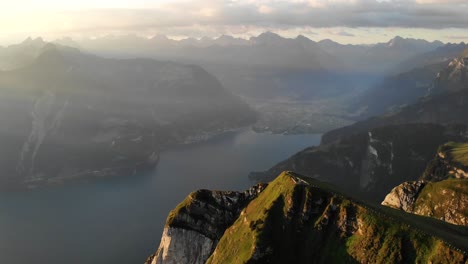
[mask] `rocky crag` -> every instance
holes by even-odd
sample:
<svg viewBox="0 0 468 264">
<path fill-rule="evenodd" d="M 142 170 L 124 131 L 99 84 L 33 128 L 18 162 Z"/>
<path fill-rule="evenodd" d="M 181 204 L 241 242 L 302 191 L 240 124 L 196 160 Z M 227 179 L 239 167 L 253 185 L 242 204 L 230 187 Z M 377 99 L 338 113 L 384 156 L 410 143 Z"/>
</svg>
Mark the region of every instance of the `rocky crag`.
<svg viewBox="0 0 468 264">
<path fill-rule="evenodd" d="M 192 193 L 170 213 L 166 223 L 160 245 L 156 253 L 148 259 L 146 263 L 150 264 L 163 263 L 205 263 L 206 259 L 210 256 L 225 230 L 238 218 L 241 211 L 250 201 L 256 197 L 266 188 L 267 184 L 259 184 L 244 192 L 215 191 L 203 190 L 197 191 Z"/>
<path fill-rule="evenodd" d="M 447 143 L 439 148 L 437 155 L 429 164 L 423 175 L 418 181 L 406 182 L 399 185 L 392 190 L 385 198 L 381 204 L 415 214 L 427 216 L 435 218 L 454 224 L 468 226 L 468 175 L 467 171 L 468 149 L 468 144 L 458 143 Z"/>
</svg>

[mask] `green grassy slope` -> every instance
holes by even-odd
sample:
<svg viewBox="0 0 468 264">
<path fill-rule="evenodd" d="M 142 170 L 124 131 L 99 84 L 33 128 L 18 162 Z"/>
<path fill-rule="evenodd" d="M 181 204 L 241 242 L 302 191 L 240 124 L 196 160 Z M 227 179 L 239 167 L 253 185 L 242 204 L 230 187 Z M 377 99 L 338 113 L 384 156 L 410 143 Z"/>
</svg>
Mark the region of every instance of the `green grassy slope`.
<svg viewBox="0 0 468 264">
<path fill-rule="evenodd" d="M 463 166 L 468 166 L 468 143 L 459 143 L 451 142 L 446 144 L 441 148 L 449 155 L 449 157 L 454 161 Z"/>
<path fill-rule="evenodd" d="M 413 212 L 420 215 L 429 216 L 438 219 L 444 220 L 450 223 L 468 226 L 468 179 L 457 179 L 449 178 L 449 179 L 437 182 L 431 182 L 427 183 L 418 195 L 413 207 Z"/>
<path fill-rule="evenodd" d="M 431 218 L 417 216 L 377 205 L 368 205 L 336 191 L 332 186 L 285 171 L 274 181 L 255 199 L 243 210 L 240 216 L 231 227 L 227 229 L 207 263 L 402 263 L 464 263 L 467 258 L 462 252 L 468 249 L 468 228 L 453 226 Z"/>
</svg>

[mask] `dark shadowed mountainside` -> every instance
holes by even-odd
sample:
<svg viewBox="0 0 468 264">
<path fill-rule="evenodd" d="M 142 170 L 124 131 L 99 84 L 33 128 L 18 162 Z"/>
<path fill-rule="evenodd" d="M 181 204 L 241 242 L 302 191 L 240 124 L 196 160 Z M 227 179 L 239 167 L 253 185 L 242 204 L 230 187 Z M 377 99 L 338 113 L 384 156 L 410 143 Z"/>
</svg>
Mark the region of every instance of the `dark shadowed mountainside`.
<svg viewBox="0 0 468 264">
<path fill-rule="evenodd" d="M 306 176 L 331 183 L 351 194 L 373 201 L 381 201 L 392 188 L 404 181 L 416 180 L 421 176 L 429 162 L 440 145 L 452 140 L 464 140 L 468 136 L 465 125 L 457 125 L 445 127 L 440 125 L 426 124 L 408 124 L 374 128 L 364 132 L 343 137 L 341 140 L 306 149 L 281 162 L 267 171 L 252 173 L 250 177 L 259 181 L 266 182 L 271 180 L 282 171 L 291 170 Z"/>
</svg>

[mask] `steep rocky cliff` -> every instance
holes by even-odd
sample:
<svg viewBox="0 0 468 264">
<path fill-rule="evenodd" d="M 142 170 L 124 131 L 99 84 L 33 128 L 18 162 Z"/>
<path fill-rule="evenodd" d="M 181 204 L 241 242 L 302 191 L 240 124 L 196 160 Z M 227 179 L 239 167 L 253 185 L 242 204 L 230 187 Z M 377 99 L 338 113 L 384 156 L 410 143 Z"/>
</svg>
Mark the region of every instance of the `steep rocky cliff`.
<svg viewBox="0 0 468 264">
<path fill-rule="evenodd" d="M 150 258 L 148 263 L 202 263 L 207 259 L 206 263 L 465 263 L 468 259 L 466 253 L 468 242 L 468 230 L 463 227 L 455 227 L 439 221 L 405 213 L 385 207 L 369 205 L 338 192 L 333 186 L 290 172 L 285 172 L 272 182 L 251 201 L 243 202 L 237 207 L 240 212 L 227 228 L 217 242 L 206 237 L 216 233 L 212 233 L 209 228 L 204 228 L 203 239 L 198 236 L 188 235 L 189 229 L 212 224 L 211 218 L 199 218 L 212 207 L 203 205 L 204 210 L 182 212 L 180 208 L 191 208 L 184 205 L 198 193 L 193 194 L 173 211 L 168 219 L 169 226 L 173 224 L 173 218 L 183 218 L 200 219 L 184 229 L 174 232 L 165 230 L 160 247 L 155 256 Z M 168 242 L 179 241 L 171 254 L 172 258 L 166 256 L 167 262 L 161 261 L 161 256 L 168 247 Z M 231 216 L 230 209 L 217 211 L 216 217 L 224 217 L 226 211 Z M 218 193 L 226 196 L 217 200 L 222 201 L 231 197 L 231 193 Z M 190 243 L 187 239 L 195 239 L 196 243 Z M 225 222 L 221 221 L 222 230 Z M 194 208 L 199 208 L 202 203 Z"/>
<path fill-rule="evenodd" d="M 419 194 L 426 184 L 426 182 L 422 181 L 414 181 L 410 182 L 405 182 L 392 189 L 392 191 L 387 195 L 382 203 L 382 205 L 388 206 L 394 208 L 403 210 L 407 212 L 412 212 L 414 204 L 417 199 Z"/>
<path fill-rule="evenodd" d="M 241 210 L 254 198 L 265 189 L 266 184 L 259 184 L 244 192 L 214 191 L 203 190 L 197 191 L 191 194 L 171 212 L 167 219 L 160 245 L 156 253 L 147 260 L 147 263 L 156 264 L 203 263 L 208 259 L 225 230 L 236 220 L 239 215 Z"/>
<path fill-rule="evenodd" d="M 454 224 L 468 226 L 468 179 L 449 179 L 438 182 L 427 182 L 420 181 L 404 183 L 394 188 L 386 197 L 382 204 L 391 207 L 403 210 L 407 212 L 435 218 Z"/>
<path fill-rule="evenodd" d="M 439 72 L 430 90 L 429 91 L 431 94 L 447 92 L 454 92 L 462 90 L 468 89 L 468 48 L 465 51 L 461 53 L 459 57 L 454 59 L 450 62 L 446 68 Z"/>
<path fill-rule="evenodd" d="M 406 182 L 395 187 L 385 198 L 382 204 L 391 207 L 403 210 L 412 213 L 436 218 L 457 225 L 468 225 L 468 175 L 467 171 L 468 148 L 468 144 L 448 143 L 439 148 L 437 155 L 429 164 L 424 174 L 419 181 Z"/>
<path fill-rule="evenodd" d="M 252 178 L 261 181 L 269 181 L 275 178 L 281 171 L 290 170 L 323 181 L 332 183 L 350 193 L 368 198 L 373 201 L 382 201 L 394 186 L 406 181 L 418 180 L 440 145 L 452 140 L 465 140 L 467 135 L 466 127 L 464 125 L 446 126 L 427 124 L 409 124 L 405 125 L 389 126 L 377 128 L 361 133 L 347 136 L 338 141 L 306 149 L 296 154 L 265 172 L 251 173 Z"/>
</svg>

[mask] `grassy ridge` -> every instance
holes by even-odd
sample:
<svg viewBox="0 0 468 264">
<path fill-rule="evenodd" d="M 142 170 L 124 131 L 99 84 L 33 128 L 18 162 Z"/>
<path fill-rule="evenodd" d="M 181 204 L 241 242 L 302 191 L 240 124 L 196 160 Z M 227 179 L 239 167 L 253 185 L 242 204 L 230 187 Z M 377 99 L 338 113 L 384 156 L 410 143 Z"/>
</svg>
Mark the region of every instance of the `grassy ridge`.
<svg viewBox="0 0 468 264">
<path fill-rule="evenodd" d="M 452 225 L 442 221 L 433 218 L 412 214 L 375 203 L 375 204 L 368 203 L 341 193 L 335 188 L 326 183 L 322 183 L 313 179 L 295 174 L 297 176 L 301 177 L 306 181 L 332 193 L 342 197 L 345 197 L 354 203 L 365 208 L 374 213 L 397 222 L 403 225 L 411 226 L 424 233 L 437 237 L 453 247 L 465 252 L 468 252 L 468 227 Z M 462 180 L 453 179 L 453 181 L 448 181 L 442 184 L 456 188 L 460 188 L 453 185 L 454 183 Z"/>
<path fill-rule="evenodd" d="M 462 179 L 450 178 L 446 180 L 435 182 L 428 182 L 421 191 L 418 196 L 413 208 L 413 212 L 422 215 L 430 216 L 431 217 L 444 220 L 450 223 L 461 225 L 466 225 L 466 219 L 468 219 L 468 205 L 466 204 L 468 196 L 468 179 Z"/>
<path fill-rule="evenodd" d="M 260 237 L 267 218 L 274 207 L 282 197 L 292 192 L 295 185 L 291 178 L 283 174 L 274 181 L 255 199 L 242 211 L 240 216 L 234 224 L 230 228 L 226 230 L 224 235 L 221 239 L 215 251 L 206 263 L 245 263 L 251 258 L 258 243 L 260 243 L 258 238 Z"/>
<path fill-rule="evenodd" d="M 453 226 L 430 218 L 417 216 L 377 205 L 368 205 L 336 191 L 334 187 L 293 173 L 285 172 L 274 181 L 255 199 L 247 206 L 233 225 L 227 229 L 207 263 L 330 263 L 330 261 L 337 263 L 395 263 L 399 262 L 412 263 L 464 263 L 466 257 L 461 253 L 468 244 L 468 232 L 467 228 Z M 353 232 L 347 232 L 348 223 L 354 223 Z M 311 206 L 313 210 L 305 210 Z M 324 202 L 319 204 L 319 200 Z"/>
</svg>

